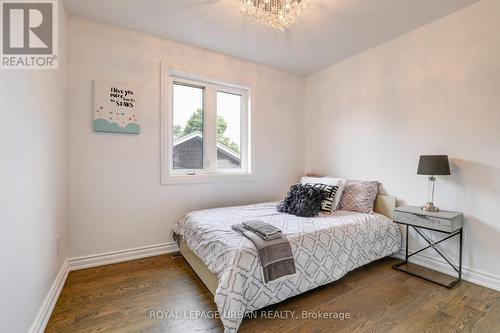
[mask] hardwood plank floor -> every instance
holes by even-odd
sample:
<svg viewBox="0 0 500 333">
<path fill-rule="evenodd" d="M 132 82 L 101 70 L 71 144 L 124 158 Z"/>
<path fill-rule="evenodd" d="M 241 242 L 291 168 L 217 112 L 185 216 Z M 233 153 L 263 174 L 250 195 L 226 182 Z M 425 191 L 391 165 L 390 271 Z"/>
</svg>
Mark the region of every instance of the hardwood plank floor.
<svg viewBox="0 0 500 333">
<path fill-rule="evenodd" d="M 392 269 L 395 259 L 386 258 L 350 273 L 339 281 L 285 301 L 257 312 L 255 318 L 247 318 L 243 322 L 239 332 L 500 332 L 500 293 L 493 290 L 462 281 L 450 290 Z M 105 332 L 223 332 L 222 324 L 218 318 L 202 318 L 188 311 L 216 311 L 216 306 L 210 293 L 182 257 L 173 258 L 169 255 L 159 256 L 77 271 L 70 273 L 48 324 L 46 332 L 76 333 Z M 335 319 L 301 318 L 303 310 L 311 317 L 319 312 L 334 315 L 349 314 L 351 318 Z M 283 318 L 266 318 L 281 311 L 295 311 L 294 317 L 289 314 Z M 161 315 L 171 318 L 150 318 L 152 310 L 157 317 Z M 199 319 L 183 318 L 186 313 Z M 172 318 L 176 313 L 180 318 Z"/>
</svg>

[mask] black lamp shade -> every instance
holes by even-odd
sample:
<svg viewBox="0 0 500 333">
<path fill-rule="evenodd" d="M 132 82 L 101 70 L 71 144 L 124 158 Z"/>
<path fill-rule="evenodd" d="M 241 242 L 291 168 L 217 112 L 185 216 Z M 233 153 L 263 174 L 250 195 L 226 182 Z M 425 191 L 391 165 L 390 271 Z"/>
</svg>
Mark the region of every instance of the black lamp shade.
<svg viewBox="0 0 500 333">
<path fill-rule="evenodd" d="M 448 159 L 448 155 L 421 155 L 420 158 L 418 167 L 417 174 L 424 175 L 450 175 L 450 168 Z"/>
</svg>

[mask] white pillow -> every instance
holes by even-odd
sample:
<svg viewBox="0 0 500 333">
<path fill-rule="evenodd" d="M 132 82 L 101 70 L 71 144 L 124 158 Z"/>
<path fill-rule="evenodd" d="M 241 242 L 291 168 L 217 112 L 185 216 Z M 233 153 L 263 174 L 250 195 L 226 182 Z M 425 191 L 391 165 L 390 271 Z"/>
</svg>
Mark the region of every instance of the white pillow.
<svg viewBox="0 0 500 333">
<path fill-rule="evenodd" d="M 305 176 L 301 178 L 300 184 L 323 184 L 327 185 L 338 186 L 337 192 L 336 192 L 333 205 L 332 206 L 332 211 L 337 210 L 346 184 L 346 179 L 329 177 L 309 177 Z"/>
</svg>

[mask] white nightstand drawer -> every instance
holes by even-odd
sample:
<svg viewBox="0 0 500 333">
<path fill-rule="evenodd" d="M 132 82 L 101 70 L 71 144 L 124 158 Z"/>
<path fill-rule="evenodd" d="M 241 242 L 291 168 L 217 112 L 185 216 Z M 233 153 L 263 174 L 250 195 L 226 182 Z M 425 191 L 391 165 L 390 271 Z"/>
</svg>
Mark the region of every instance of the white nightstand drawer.
<svg viewBox="0 0 500 333">
<path fill-rule="evenodd" d="M 452 232 L 462 227 L 462 222 L 461 218 L 446 219 L 435 217 L 423 215 L 402 211 L 395 210 L 393 213 L 393 220 L 397 222 L 428 228 L 437 230 L 441 230 L 447 232 Z"/>
</svg>

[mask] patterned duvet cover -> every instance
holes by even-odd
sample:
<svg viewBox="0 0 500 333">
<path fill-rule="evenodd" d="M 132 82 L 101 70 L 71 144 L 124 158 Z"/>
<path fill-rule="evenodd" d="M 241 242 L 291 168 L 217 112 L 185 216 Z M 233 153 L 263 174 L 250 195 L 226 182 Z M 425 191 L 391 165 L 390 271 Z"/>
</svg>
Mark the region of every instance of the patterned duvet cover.
<svg viewBox="0 0 500 333">
<path fill-rule="evenodd" d="M 277 212 L 277 202 L 252 205 L 202 210 L 189 213 L 175 225 L 174 232 L 183 237 L 189 247 L 218 278 L 219 282 L 214 299 L 226 332 L 236 332 L 245 314 L 339 279 L 353 269 L 397 252 L 401 245 L 401 236 L 399 226 L 386 217 L 378 214 L 367 214 L 344 211 L 337 211 L 330 214 L 312 218 L 304 218 Z M 295 260 L 297 273 L 293 276 L 280 281 L 274 281 L 267 284 L 262 283 L 260 265 L 255 247 L 247 238 L 231 229 L 231 225 L 256 218 L 269 223 L 281 229 L 290 241 Z"/>
</svg>

